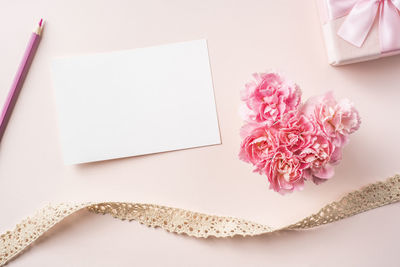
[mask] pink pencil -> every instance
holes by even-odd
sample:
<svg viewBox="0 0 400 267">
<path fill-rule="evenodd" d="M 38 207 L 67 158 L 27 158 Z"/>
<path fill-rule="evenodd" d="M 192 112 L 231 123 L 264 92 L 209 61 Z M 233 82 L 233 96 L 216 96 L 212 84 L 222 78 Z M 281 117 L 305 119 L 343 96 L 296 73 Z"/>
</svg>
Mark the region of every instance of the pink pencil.
<svg viewBox="0 0 400 267">
<path fill-rule="evenodd" d="M 38 25 L 32 34 L 17 72 L 9 92 L 4 106 L 0 118 L 0 141 L 1 141 L 12 112 L 26 76 L 34 56 L 38 46 L 40 40 L 40 36 L 44 25 L 43 19 L 41 19 Z"/>
</svg>

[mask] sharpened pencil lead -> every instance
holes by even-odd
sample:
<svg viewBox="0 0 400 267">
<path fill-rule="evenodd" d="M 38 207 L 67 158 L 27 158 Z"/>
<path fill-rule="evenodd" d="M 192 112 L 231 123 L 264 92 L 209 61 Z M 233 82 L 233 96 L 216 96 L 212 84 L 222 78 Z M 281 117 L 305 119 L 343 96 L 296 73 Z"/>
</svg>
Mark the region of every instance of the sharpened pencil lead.
<svg viewBox="0 0 400 267">
<path fill-rule="evenodd" d="M 36 29 L 34 31 L 37 35 L 41 35 L 42 30 L 43 30 L 45 20 L 44 22 L 43 18 L 41 18 Z"/>
</svg>

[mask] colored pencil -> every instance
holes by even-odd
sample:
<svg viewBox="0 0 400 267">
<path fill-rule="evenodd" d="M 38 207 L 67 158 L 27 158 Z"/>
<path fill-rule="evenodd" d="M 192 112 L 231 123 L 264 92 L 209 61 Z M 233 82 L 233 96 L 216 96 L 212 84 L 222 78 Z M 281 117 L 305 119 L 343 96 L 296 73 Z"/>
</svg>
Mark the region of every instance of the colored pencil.
<svg viewBox="0 0 400 267">
<path fill-rule="evenodd" d="M 30 38 L 23 57 L 7 97 L 1 113 L 0 120 L 0 142 L 3 136 L 7 125 L 21 89 L 24 81 L 29 69 L 38 46 L 44 23 L 42 18 L 34 30 Z"/>
</svg>

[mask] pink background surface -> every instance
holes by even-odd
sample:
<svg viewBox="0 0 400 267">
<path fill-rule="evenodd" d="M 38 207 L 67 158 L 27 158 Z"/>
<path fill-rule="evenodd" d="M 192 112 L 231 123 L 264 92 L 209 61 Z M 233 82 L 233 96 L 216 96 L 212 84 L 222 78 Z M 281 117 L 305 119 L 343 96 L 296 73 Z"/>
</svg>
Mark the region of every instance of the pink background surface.
<svg viewBox="0 0 400 267">
<path fill-rule="evenodd" d="M 48 202 L 111 200 L 155 203 L 215 214 L 235 216 L 275 226 L 292 223 L 342 196 L 349 191 L 399 172 L 400 128 L 398 122 L 400 90 L 400 56 L 336 68 L 328 66 L 315 1 L 242 1 L 216 0 L 190 1 L 185 0 L 111 1 L 101 0 L 27 1 L 4 1 L 0 10 L 0 59 L 0 103 L 4 101 L 29 37 L 31 29 L 42 15 L 47 21 L 43 38 L 0 147 L 0 232 L 4 232 Z M 222 145 L 74 166 L 63 166 L 59 143 L 54 97 L 50 74 L 50 62 L 53 57 L 144 47 L 207 37 L 222 139 Z M 84 211 L 69 218 L 50 232 L 25 253 L 12 262 L 11 266 L 130 266 L 134 265 L 193 266 L 398 266 L 399 204 L 394 204 L 313 230 L 281 233 L 252 238 L 215 239 L 201 240 L 170 234 L 159 229 L 149 229 L 135 222 L 122 222 L 107 216 L 94 215 Z M 304 191 L 283 197 L 267 189 L 266 178 L 251 172 L 251 167 L 237 159 L 239 141 L 238 130 L 242 123 L 238 115 L 239 91 L 254 71 L 263 71 L 272 68 L 281 70 L 301 85 L 304 98 L 333 89 L 338 97 L 349 97 L 355 102 L 363 118 L 362 126 L 345 149 L 343 161 L 332 180 L 320 186 L 307 184 Z"/>
</svg>

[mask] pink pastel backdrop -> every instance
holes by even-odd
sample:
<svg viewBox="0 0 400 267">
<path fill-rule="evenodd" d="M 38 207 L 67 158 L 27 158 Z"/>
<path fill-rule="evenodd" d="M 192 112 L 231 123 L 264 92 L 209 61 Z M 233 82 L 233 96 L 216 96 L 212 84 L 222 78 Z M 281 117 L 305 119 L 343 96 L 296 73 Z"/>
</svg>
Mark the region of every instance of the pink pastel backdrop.
<svg viewBox="0 0 400 267">
<path fill-rule="evenodd" d="M 219 0 L 151 0 L 145 1 L 133 0 L 63 0 L 3 1 L 0 10 L 0 80 L 0 104 L 4 101 L 33 26 L 42 15 L 47 21 L 42 41 L 0 147 L 0 232 L 4 232 L 48 202 L 106 200 L 156 203 L 215 214 L 236 216 L 275 226 L 291 223 L 317 210 L 325 204 L 339 198 L 349 191 L 399 172 L 400 126 L 398 122 L 400 91 L 400 56 L 335 68 L 328 65 L 314 0 L 303 1 L 283 0 L 277 1 L 253 0 L 241 1 Z M 135 48 L 207 37 L 222 141 L 222 145 L 74 166 L 63 166 L 59 143 L 53 90 L 50 73 L 50 62 L 53 57 Z M 399 204 L 394 204 L 316 229 L 297 232 L 286 232 L 253 238 L 243 238 L 199 240 L 144 227 L 135 222 L 122 222 L 107 216 L 94 215 L 84 211 L 72 216 L 56 227 L 24 254 L 12 262 L 11 266 L 127 266 L 137 265 L 178 266 L 398 266 Z M 283 197 L 269 190 L 265 178 L 251 172 L 251 167 L 236 158 L 240 142 L 238 131 L 242 123 L 238 114 L 239 92 L 252 73 L 270 69 L 281 70 L 301 85 L 304 98 L 333 89 L 338 97 L 349 97 L 356 103 L 363 120 L 362 126 L 344 151 L 344 159 L 332 180 L 319 186 L 308 183 L 304 191 Z"/>
</svg>

